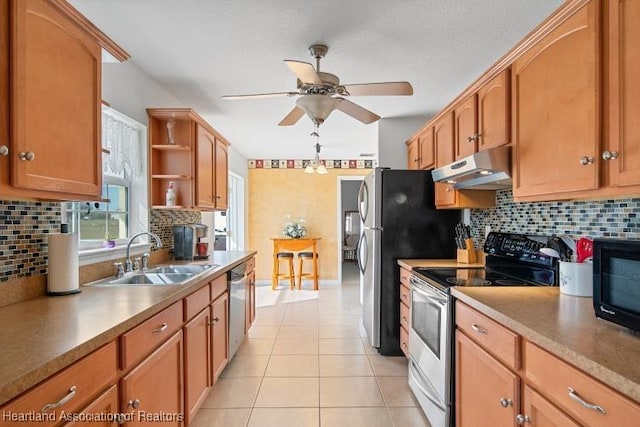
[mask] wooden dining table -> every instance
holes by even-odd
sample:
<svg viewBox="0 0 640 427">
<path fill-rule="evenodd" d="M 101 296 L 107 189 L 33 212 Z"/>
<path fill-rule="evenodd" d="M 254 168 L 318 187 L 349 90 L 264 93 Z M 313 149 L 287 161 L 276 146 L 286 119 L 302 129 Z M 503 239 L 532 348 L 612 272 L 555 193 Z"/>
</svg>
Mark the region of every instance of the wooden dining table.
<svg viewBox="0 0 640 427">
<path fill-rule="evenodd" d="M 277 274 L 278 268 L 278 259 L 277 254 L 284 251 L 295 252 L 310 251 L 313 255 L 312 269 L 313 279 L 313 289 L 318 291 L 318 262 L 317 241 L 321 239 L 320 237 L 292 238 L 286 237 L 274 237 L 270 239 L 273 241 L 273 264 L 272 287 L 274 290 L 278 284 Z"/>
</svg>

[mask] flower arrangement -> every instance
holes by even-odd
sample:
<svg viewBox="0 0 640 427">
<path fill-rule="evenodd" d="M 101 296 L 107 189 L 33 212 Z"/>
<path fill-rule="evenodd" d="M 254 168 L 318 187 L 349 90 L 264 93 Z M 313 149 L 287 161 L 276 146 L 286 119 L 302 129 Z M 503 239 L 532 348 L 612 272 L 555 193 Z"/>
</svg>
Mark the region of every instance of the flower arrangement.
<svg viewBox="0 0 640 427">
<path fill-rule="evenodd" d="M 304 219 L 292 219 L 290 215 L 287 215 L 287 221 L 284 226 L 283 235 L 288 237 L 295 238 L 303 238 L 306 234 L 306 229 L 304 225 L 305 221 Z"/>
</svg>

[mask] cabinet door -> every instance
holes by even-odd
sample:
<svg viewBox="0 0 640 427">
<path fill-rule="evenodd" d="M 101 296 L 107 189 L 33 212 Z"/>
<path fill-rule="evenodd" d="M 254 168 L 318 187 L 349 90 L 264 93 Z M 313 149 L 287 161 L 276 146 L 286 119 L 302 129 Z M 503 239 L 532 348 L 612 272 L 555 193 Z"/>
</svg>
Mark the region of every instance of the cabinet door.
<svg viewBox="0 0 640 427">
<path fill-rule="evenodd" d="M 250 271 L 247 276 L 246 292 L 245 321 L 245 335 L 253 324 L 255 317 L 255 271 Z"/>
<path fill-rule="evenodd" d="M 454 109 L 455 135 L 455 160 L 471 155 L 477 151 L 477 96 L 473 95 Z"/>
<path fill-rule="evenodd" d="M 528 417 L 527 425 L 534 427 L 577 427 L 581 426 L 568 416 L 535 391 L 525 385 L 524 390 L 522 411 L 524 416 Z"/>
<path fill-rule="evenodd" d="M 47 2 L 39 0 L 11 1 L 11 83 L 10 87 L 11 113 L 11 146 L 9 150 L 12 186 L 43 191 L 69 193 L 99 198 L 101 194 L 102 169 L 101 164 L 101 49 L 97 42 L 85 33 Z"/>
<path fill-rule="evenodd" d="M 447 113 L 434 124 L 434 143 L 436 154 L 436 168 L 453 162 L 454 158 L 453 120 L 453 113 Z M 435 203 L 437 207 L 442 207 L 455 205 L 456 201 L 456 193 L 451 184 L 439 183 L 435 183 Z"/>
<path fill-rule="evenodd" d="M 228 357 L 228 294 L 226 291 L 212 303 L 211 308 L 212 325 L 211 332 L 212 336 L 211 340 L 212 368 L 212 383 L 215 383 L 227 363 Z"/>
<path fill-rule="evenodd" d="M 220 140 L 216 139 L 215 148 L 215 207 L 219 210 L 226 210 L 228 206 L 228 149 L 227 144 Z"/>
<path fill-rule="evenodd" d="M 79 413 L 69 413 L 69 418 L 73 420 L 65 425 L 65 427 L 110 427 L 118 424 L 113 421 L 94 421 L 80 416 L 86 414 L 95 414 L 99 416 L 103 414 L 117 414 L 121 411 L 118 410 L 118 390 L 116 385 L 114 385 L 97 398 Z M 63 421 L 69 421 L 69 419 L 63 419 Z M 73 421 L 75 416 L 76 421 Z"/>
<path fill-rule="evenodd" d="M 510 70 L 506 69 L 483 86 L 478 92 L 478 131 L 477 150 L 479 151 L 504 145 L 510 142 L 510 93 L 509 88 L 510 78 Z"/>
<path fill-rule="evenodd" d="M 216 143 L 215 138 L 209 131 L 202 126 L 197 125 L 197 150 L 196 154 L 197 176 L 196 186 L 197 202 L 198 207 L 215 208 L 214 192 L 215 190 L 214 161 Z"/>
<path fill-rule="evenodd" d="M 151 420 L 146 420 L 143 416 L 163 413 L 171 416 L 176 415 L 172 421 L 163 423 L 163 425 L 182 426 L 183 402 L 183 348 L 182 331 L 179 331 L 148 357 L 121 379 L 121 411 L 126 414 L 133 414 L 124 425 L 129 426 L 144 426 L 152 424 Z"/>
<path fill-rule="evenodd" d="M 512 68 L 514 115 L 514 197 L 535 196 L 599 188 L 600 121 L 599 38 L 599 2 L 591 1 L 575 13 L 516 60 Z"/>
<path fill-rule="evenodd" d="M 419 160 L 419 141 L 418 136 L 407 143 L 407 168 L 411 170 L 415 170 L 420 169 Z"/>
<path fill-rule="evenodd" d="M 184 356 L 185 394 L 185 403 L 187 422 L 192 420 L 206 396 L 210 385 L 210 368 L 211 364 L 210 349 L 210 311 L 208 307 L 184 326 Z"/>
<path fill-rule="evenodd" d="M 419 146 L 418 144 L 419 152 L 419 169 L 430 169 L 434 167 L 435 163 L 435 155 L 433 130 L 432 126 L 419 135 Z"/>
<path fill-rule="evenodd" d="M 612 158 L 606 162 L 609 169 L 610 183 L 617 186 L 635 185 L 640 184 L 640 123 L 638 119 L 640 113 L 640 81 L 637 74 L 640 69 L 640 28 L 637 24 L 640 20 L 640 1 L 611 0 L 609 14 L 609 61 L 608 76 L 610 103 L 609 101 L 609 133 L 608 150 L 618 157 Z"/>
<path fill-rule="evenodd" d="M 460 331 L 456 331 L 456 426 L 461 427 L 489 427 L 514 426 L 519 404 L 519 378 Z"/>
</svg>

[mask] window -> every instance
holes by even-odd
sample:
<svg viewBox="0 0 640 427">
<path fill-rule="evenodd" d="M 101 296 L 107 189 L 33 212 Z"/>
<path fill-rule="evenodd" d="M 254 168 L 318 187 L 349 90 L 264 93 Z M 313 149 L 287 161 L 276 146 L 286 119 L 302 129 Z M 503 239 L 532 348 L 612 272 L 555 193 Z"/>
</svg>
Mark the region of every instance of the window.
<svg viewBox="0 0 640 427">
<path fill-rule="evenodd" d="M 103 108 L 102 115 L 103 181 L 101 200 L 88 202 L 67 202 L 62 205 L 62 215 L 69 225 L 70 231 L 78 233 L 80 257 L 89 253 L 102 252 L 109 254 L 103 259 L 109 259 L 120 255 L 110 247 L 109 241 L 115 241 L 116 247 L 125 245 L 130 235 L 148 229 L 148 216 L 146 164 L 146 127 L 111 108 Z"/>
</svg>

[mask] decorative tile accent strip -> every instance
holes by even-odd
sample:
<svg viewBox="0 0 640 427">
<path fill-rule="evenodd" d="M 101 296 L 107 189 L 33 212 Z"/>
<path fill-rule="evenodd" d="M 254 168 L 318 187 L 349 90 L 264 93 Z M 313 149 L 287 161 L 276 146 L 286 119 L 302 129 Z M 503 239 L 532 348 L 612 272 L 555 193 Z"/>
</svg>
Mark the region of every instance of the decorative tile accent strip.
<svg viewBox="0 0 640 427">
<path fill-rule="evenodd" d="M 201 223 L 202 220 L 200 212 L 196 211 L 177 210 L 169 209 L 151 209 L 150 226 L 150 231 L 158 235 L 162 242 L 164 248 L 173 248 L 173 231 L 172 226 L 176 224 L 195 223 Z"/>
<path fill-rule="evenodd" d="M 60 223 L 60 204 L 56 202 L 32 202 L 0 200 L 0 282 L 5 282 L 11 279 L 47 274 L 47 237 L 48 233 L 59 231 Z"/>
<path fill-rule="evenodd" d="M 511 190 L 497 191 L 496 207 L 489 209 L 477 209 L 471 210 L 471 226 L 474 239 L 481 248 L 484 241 L 484 231 L 487 224 L 493 231 L 512 232 L 534 235 L 567 235 L 575 239 L 581 237 L 604 237 L 626 239 L 640 239 L 640 198 L 632 198 L 590 201 L 577 201 L 534 203 L 515 203 Z"/>
<path fill-rule="evenodd" d="M 304 169 L 312 160 L 295 160 L 289 159 L 285 160 L 269 159 L 256 159 L 248 161 L 248 168 L 253 169 Z M 325 160 L 321 159 L 320 161 L 328 169 L 374 169 L 378 164 L 377 160 Z"/>
</svg>

